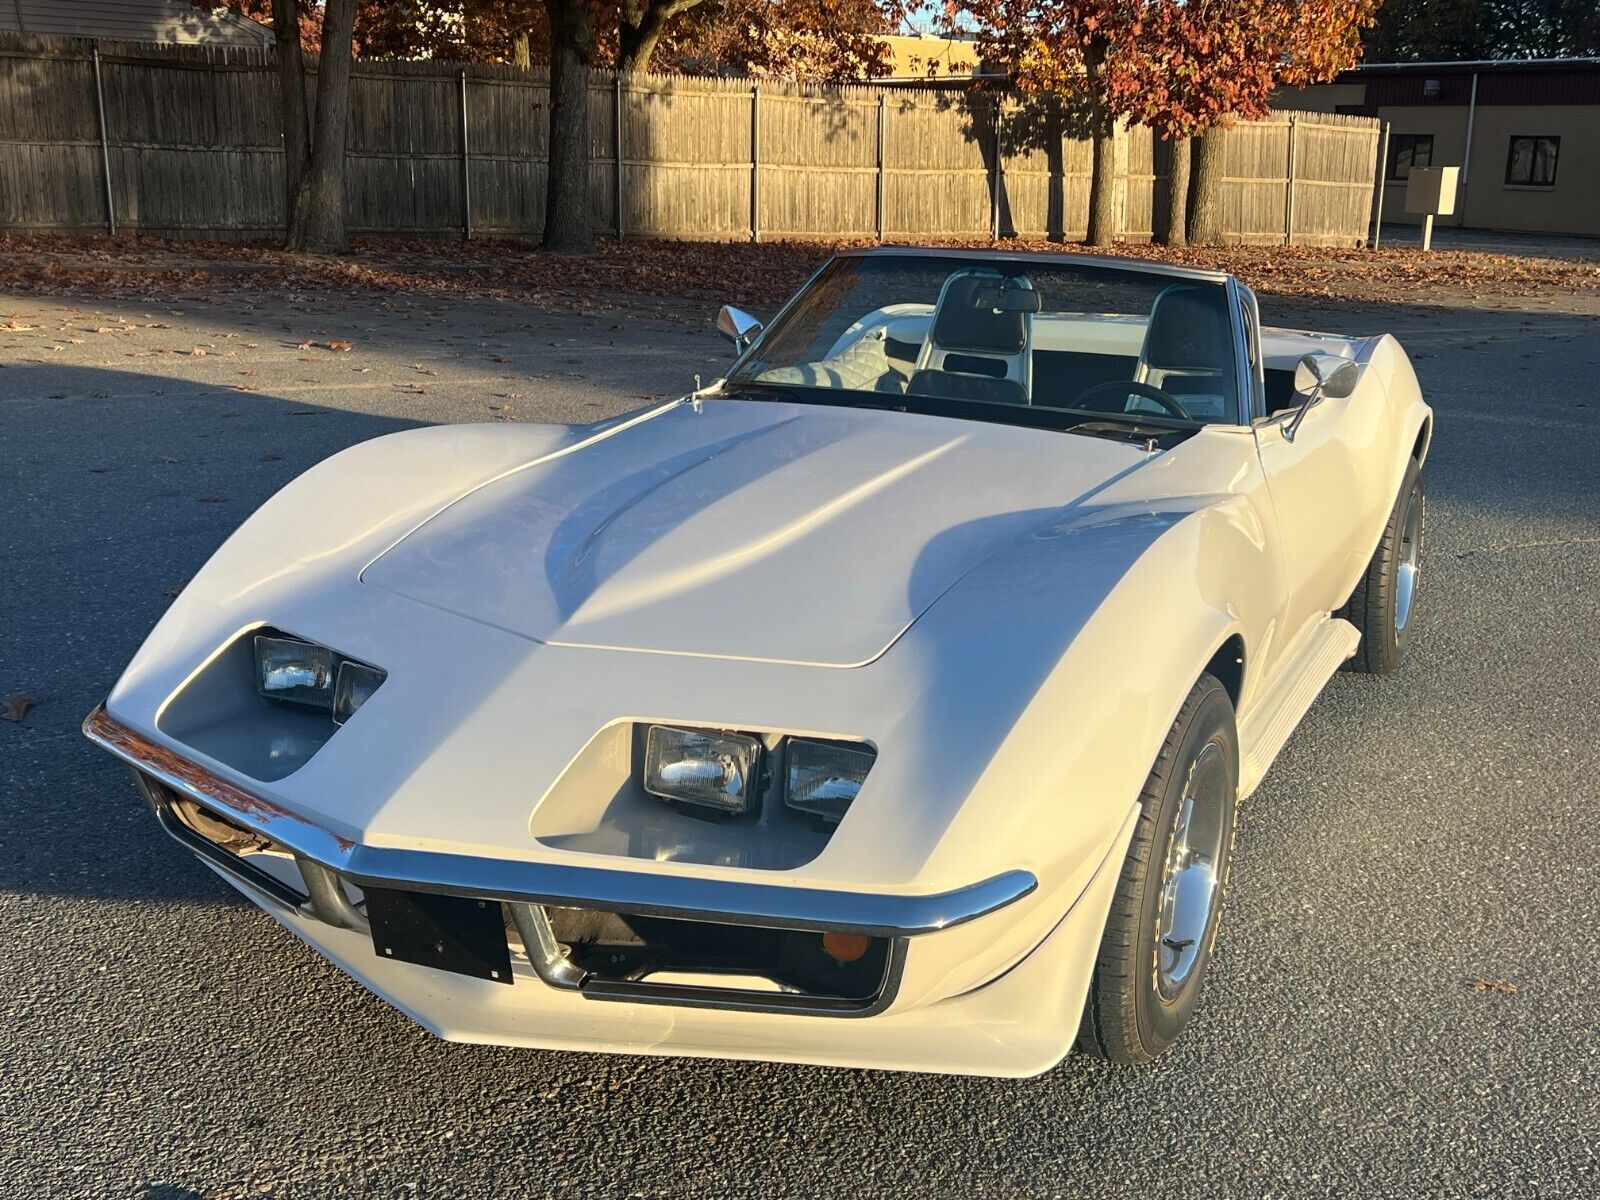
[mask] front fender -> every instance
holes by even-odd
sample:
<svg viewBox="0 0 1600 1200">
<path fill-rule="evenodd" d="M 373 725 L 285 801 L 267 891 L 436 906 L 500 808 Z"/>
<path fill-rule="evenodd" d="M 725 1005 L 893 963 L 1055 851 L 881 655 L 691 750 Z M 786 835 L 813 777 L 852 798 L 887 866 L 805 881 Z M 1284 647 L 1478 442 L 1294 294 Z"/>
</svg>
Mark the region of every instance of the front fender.
<svg viewBox="0 0 1600 1200">
<path fill-rule="evenodd" d="M 1434 413 L 1423 397 L 1415 371 L 1406 352 L 1392 335 L 1384 334 L 1368 340 L 1358 357 L 1378 386 L 1379 423 L 1384 454 L 1373 464 L 1374 502 L 1370 507 L 1371 519 L 1363 531 L 1359 569 L 1344 594 L 1348 595 L 1368 565 L 1387 524 L 1413 454 L 1424 462 L 1431 446 Z"/>
<path fill-rule="evenodd" d="M 1269 631 L 1282 599 L 1264 528 L 1246 498 L 1230 495 L 1197 499 L 1190 507 L 1154 512 L 1143 506 L 1120 506 L 1042 533 L 946 596 L 911 634 L 919 653 L 942 655 L 946 683 L 925 693 L 927 726 L 919 747 L 926 776 L 918 796 L 926 829 L 939 831 L 926 859 L 929 875 L 969 874 L 1001 862 L 1034 872 L 1040 891 L 1006 914 L 941 936 L 948 971 L 936 991 L 948 995 L 978 985 L 1018 960 L 1042 940 L 1085 887 L 1121 834 L 1179 708 L 1220 647 L 1237 635 L 1247 648 Z M 950 784 L 967 770 L 975 771 L 969 791 Z M 892 832 L 856 826 L 852 833 L 887 838 Z"/>
<path fill-rule="evenodd" d="M 121 697 L 155 664 L 191 655 L 195 645 L 221 646 L 246 626 L 271 614 L 285 598 L 310 596 L 344 586 L 380 553 L 423 521 L 469 491 L 507 473 L 550 458 L 661 411 L 660 407 L 592 426 L 496 423 L 431 426 L 395 433 L 354 445 L 320 462 L 280 489 L 232 534 L 186 586 L 136 653 L 108 700 L 109 710 L 122 717 Z"/>
</svg>

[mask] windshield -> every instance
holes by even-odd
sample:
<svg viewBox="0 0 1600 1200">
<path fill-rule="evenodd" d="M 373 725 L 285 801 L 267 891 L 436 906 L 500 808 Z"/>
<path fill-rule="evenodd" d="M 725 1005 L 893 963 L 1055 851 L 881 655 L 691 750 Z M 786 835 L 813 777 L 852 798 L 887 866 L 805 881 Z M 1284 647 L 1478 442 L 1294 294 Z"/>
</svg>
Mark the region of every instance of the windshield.
<svg viewBox="0 0 1600 1200">
<path fill-rule="evenodd" d="M 816 402 L 879 405 L 1001 421 L 1027 415 L 1029 424 L 1076 425 L 1086 414 L 1106 420 L 1182 428 L 1239 421 L 1233 334 L 1224 284 L 1089 264 L 905 255 L 836 258 L 815 278 L 728 379 L 727 390 L 791 389 Z"/>
</svg>

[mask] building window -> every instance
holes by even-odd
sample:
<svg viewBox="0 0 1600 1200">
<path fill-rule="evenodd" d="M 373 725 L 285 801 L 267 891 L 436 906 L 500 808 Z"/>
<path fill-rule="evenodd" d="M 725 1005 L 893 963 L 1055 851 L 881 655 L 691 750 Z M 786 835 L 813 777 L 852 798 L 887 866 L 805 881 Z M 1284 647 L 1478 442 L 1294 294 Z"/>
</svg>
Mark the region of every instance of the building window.
<svg viewBox="0 0 1600 1200">
<path fill-rule="evenodd" d="M 1388 169 L 1388 179 L 1395 181 L 1405 181 L 1413 167 L 1426 167 L 1431 165 L 1434 136 L 1430 134 L 1393 134 L 1390 141 Z"/>
<path fill-rule="evenodd" d="M 1554 187 L 1560 137 L 1515 135 L 1510 138 L 1505 181 L 1509 185 Z"/>
</svg>

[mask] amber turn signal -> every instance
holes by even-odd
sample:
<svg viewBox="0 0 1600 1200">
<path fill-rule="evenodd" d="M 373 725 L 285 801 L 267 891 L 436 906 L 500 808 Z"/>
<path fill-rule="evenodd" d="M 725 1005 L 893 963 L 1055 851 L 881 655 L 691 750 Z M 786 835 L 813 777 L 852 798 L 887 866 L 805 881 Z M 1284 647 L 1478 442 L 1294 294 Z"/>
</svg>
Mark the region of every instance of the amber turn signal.
<svg viewBox="0 0 1600 1200">
<path fill-rule="evenodd" d="M 846 933 L 828 932 L 823 935 L 823 947 L 826 953 L 841 964 L 854 962 L 862 958 L 868 950 L 870 942 L 869 938 L 863 935 Z"/>
</svg>

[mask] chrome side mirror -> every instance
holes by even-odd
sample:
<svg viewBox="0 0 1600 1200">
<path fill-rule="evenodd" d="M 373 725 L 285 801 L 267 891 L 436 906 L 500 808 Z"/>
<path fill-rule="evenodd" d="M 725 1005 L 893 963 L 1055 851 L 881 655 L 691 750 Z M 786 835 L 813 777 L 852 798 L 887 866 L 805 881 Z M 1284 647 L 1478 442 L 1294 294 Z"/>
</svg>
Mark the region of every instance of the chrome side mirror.
<svg viewBox="0 0 1600 1200">
<path fill-rule="evenodd" d="M 742 353 L 762 331 L 763 325 L 758 319 L 739 309 L 725 305 L 718 312 L 715 323 L 718 330 L 730 339 L 733 343 L 736 353 Z"/>
<path fill-rule="evenodd" d="M 1294 379 L 1295 391 L 1304 399 L 1284 428 L 1284 437 L 1292 442 L 1308 410 L 1323 399 L 1345 399 L 1354 392 L 1360 374 L 1359 367 L 1351 360 L 1335 355 L 1318 353 L 1302 356 L 1296 367 Z"/>
</svg>

